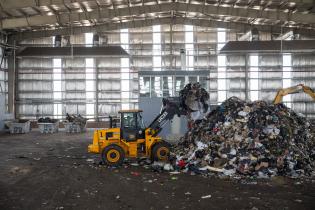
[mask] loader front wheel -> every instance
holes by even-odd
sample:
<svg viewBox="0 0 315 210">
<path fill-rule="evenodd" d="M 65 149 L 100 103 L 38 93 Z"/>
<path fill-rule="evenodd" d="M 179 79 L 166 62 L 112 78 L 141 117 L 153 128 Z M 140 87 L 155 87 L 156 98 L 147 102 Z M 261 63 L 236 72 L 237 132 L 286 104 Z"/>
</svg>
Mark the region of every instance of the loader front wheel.
<svg viewBox="0 0 315 210">
<path fill-rule="evenodd" d="M 164 142 L 160 142 L 158 143 L 153 146 L 152 153 L 151 152 L 152 156 L 152 159 L 156 161 L 167 161 L 169 158 L 170 152 L 170 148 L 168 144 Z"/>
<path fill-rule="evenodd" d="M 125 153 L 123 149 L 120 146 L 113 144 L 106 147 L 105 147 L 102 153 L 102 159 L 105 164 L 111 166 L 118 166 L 122 165 L 125 157 Z"/>
</svg>

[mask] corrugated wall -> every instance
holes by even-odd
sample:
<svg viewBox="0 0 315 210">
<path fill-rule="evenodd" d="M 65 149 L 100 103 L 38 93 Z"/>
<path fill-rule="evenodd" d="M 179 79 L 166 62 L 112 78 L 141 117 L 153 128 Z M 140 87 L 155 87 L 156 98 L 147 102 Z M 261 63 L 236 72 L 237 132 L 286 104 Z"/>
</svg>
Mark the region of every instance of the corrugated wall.
<svg viewBox="0 0 315 210">
<path fill-rule="evenodd" d="M 293 69 L 292 76 L 293 77 L 292 82 L 295 84 L 304 84 L 314 89 L 315 89 L 315 54 L 313 53 L 302 53 L 304 54 L 292 55 L 292 71 Z M 293 105 L 293 109 L 299 112 L 304 113 L 309 117 L 315 118 L 315 109 L 314 100 L 308 95 L 304 93 L 300 93 L 298 94 L 294 94 L 292 97 L 293 101 L 296 101 Z"/>
<path fill-rule="evenodd" d="M 61 117 L 65 117 L 65 113 L 86 115 L 87 103 L 96 104 L 96 93 L 98 97 L 98 113 L 99 117 L 110 114 L 116 114 L 121 108 L 121 58 L 117 57 L 113 58 L 107 57 L 92 57 L 94 65 L 89 69 L 93 69 L 93 79 L 98 88 L 93 90 L 94 94 L 94 99 L 87 99 L 86 94 L 86 83 L 87 79 L 86 70 L 86 59 L 77 57 L 67 57 L 61 58 L 61 100 L 54 100 L 54 73 L 53 58 L 39 57 L 32 58 L 28 57 L 20 57 L 18 61 L 18 116 L 22 118 L 32 118 L 45 116 L 52 117 L 56 117 L 56 113 L 54 113 L 54 105 L 61 104 Z M 138 75 L 132 71 L 130 74 L 130 98 L 131 108 L 136 108 L 138 104 Z M 45 38 L 41 39 L 24 41 L 19 44 L 32 45 L 53 45 L 53 38 Z M 119 32 L 111 32 L 111 34 L 105 34 L 108 40 L 108 44 L 119 44 Z M 71 43 L 75 45 L 84 45 L 85 41 L 84 34 L 71 36 Z"/>
<path fill-rule="evenodd" d="M 219 94 L 226 94 L 226 98 L 235 96 L 246 99 L 246 86 L 250 97 L 251 91 L 250 80 L 258 79 L 258 99 L 266 100 L 271 102 L 279 89 L 283 87 L 283 54 L 246 54 L 242 53 L 226 55 L 225 70 L 225 90 L 218 92 L 219 85 L 218 80 L 218 30 L 209 28 L 193 27 L 193 49 L 189 53 L 193 58 L 193 64 L 186 66 L 194 71 L 204 70 L 208 71 L 207 75 L 194 75 L 188 72 L 186 76 L 174 74 L 169 76 L 168 71 L 181 71 L 181 49 L 185 49 L 185 25 L 173 25 L 172 29 L 169 25 L 161 25 L 161 50 L 159 54 L 161 58 L 161 73 L 156 76 L 149 73 L 138 78 L 138 72 L 153 71 L 153 56 L 157 54 L 153 49 L 153 31 L 152 27 L 129 29 L 129 39 L 130 65 L 130 104 L 134 107 L 138 107 L 138 95 L 148 97 L 165 97 L 177 95 L 179 90 L 188 82 L 199 81 L 210 93 L 210 100 L 212 104 L 218 104 Z M 29 117 L 34 116 L 38 109 L 41 115 L 53 115 L 52 59 L 48 58 L 20 58 L 19 63 L 19 97 L 23 102 L 18 108 L 20 116 Z M 107 113 L 116 113 L 121 107 L 121 58 L 95 58 L 95 69 L 98 73 L 97 91 L 99 106 L 97 107 L 100 115 Z M 80 58 L 63 58 L 62 63 L 62 80 L 63 116 L 66 112 L 85 114 L 86 109 L 85 70 L 85 60 Z M 314 75 L 315 54 L 299 53 L 301 54 L 292 54 L 291 85 L 302 83 L 314 88 Z M 306 94 L 297 94 L 292 96 L 292 108 L 311 117 L 315 117 L 314 103 Z M 120 31 L 112 31 L 101 34 L 101 40 L 112 45 L 120 45 Z M 251 68 L 249 56 L 258 56 L 258 77 L 253 79 L 249 72 Z M 21 44 L 52 44 L 52 37 L 42 39 L 25 41 Z M 71 36 L 71 44 L 84 44 L 84 35 Z M 235 41 L 238 34 L 232 31 L 226 31 L 226 41 Z M 266 40 L 270 39 L 271 35 L 263 32 L 259 38 Z M 247 79 L 248 86 L 244 85 Z"/>
</svg>

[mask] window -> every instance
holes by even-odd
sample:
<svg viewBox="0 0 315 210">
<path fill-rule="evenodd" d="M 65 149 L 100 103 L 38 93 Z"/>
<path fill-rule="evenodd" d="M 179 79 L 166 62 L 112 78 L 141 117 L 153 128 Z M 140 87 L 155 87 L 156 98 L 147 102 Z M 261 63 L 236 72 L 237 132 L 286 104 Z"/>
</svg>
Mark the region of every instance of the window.
<svg viewBox="0 0 315 210">
<path fill-rule="evenodd" d="M 85 66 L 86 72 L 85 76 L 86 80 L 86 86 L 85 90 L 86 94 L 86 102 L 87 100 L 86 109 L 86 116 L 89 117 L 93 118 L 95 113 L 95 101 L 94 101 L 96 93 L 95 84 L 94 58 L 86 58 L 85 61 Z M 91 47 L 93 44 L 93 33 L 85 33 L 85 43 L 86 47 Z"/>
<path fill-rule="evenodd" d="M 218 51 L 222 49 L 221 48 L 225 45 L 226 41 L 226 33 L 225 29 L 223 29 L 219 28 L 217 34 L 217 47 Z"/>
<path fill-rule="evenodd" d="M 258 100 L 259 98 L 259 80 L 258 57 L 257 55 L 251 55 L 250 58 L 250 69 L 249 73 L 250 89 L 250 100 L 253 101 Z"/>
<path fill-rule="evenodd" d="M 62 98 L 62 94 L 61 77 L 61 73 L 62 61 L 59 57 L 58 59 L 53 59 L 53 98 L 55 102 L 54 103 L 54 117 L 58 119 L 62 118 L 62 103 L 61 105 Z"/>
<path fill-rule="evenodd" d="M 94 59 L 92 58 L 87 58 L 85 59 L 86 75 L 86 90 L 85 88 L 86 94 L 86 98 L 87 102 L 86 107 L 86 113 L 87 117 L 94 117 L 95 111 L 94 103 L 95 95 L 95 84 L 94 65 Z"/>
<path fill-rule="evenodd" d="M 88 47 L 92 47 L 93 45 L 93 33 L 85 33 L 85 46 Z"/>
<path fill-rule="evenodd" d="M 177 76 L 179 77 L 175 77 L 175 95 L 178 96 L 181 89 L 182 90 L 184 88 L 185 84 L 185 77 L 181 76 Z"/>
<path fill-rule="evenodd" d="M 136 126 L 136 113 L 123 113 L 123 127 L 128 128 L 135 128 Z"/>
<path fill-rule="evenodd" d="M 153 27 L 153 71 L 161 71 L 161 66 L 162 61 L 161 56 L 161 27 L 160 25 L 156 25 L 154 26 Z"/>
<path fill-rule="evenodd" d="M 282 79 L 283 85 L 282 83 L 283 88 L 287 88 L 292 86 L 292 80 L 291 82 L 292 76 L 292 58 L 291 54 L 284 54 L 283 57 L 283 68 L 282 66 L 283 74 L 282 76 L 284 78 Z M 286 106 L 290 108 L 292 108 L 292 98 L 290 94 L 287 95 L 283 97 L 283 101 Z"/>
<path fill-rule="evenodd" d="M 150 97 L 150 77 L 141 77 L 139 78 L 140 88 L 140 96 L 146 97 Z"/>
<path fill-rule="evenodd" d="M 130 109 L 130 63 L 129 58 L 120 58 L 121 64 L 121 109 Z M 120 37 L 121 47 L 125 49 L 128 53 L 129 49 L 129 33 L 128 29 L 121 29 L 120 32 Z"/>
<path fill-rule="evenodd" d="M 164 76 L 163 79 L 163 97 L 169 97 L 173 96 L 173 86 L 172 88 L 173 84 L 173 77 L 169 76 L 168 77 Z"/>
<path fill-rule="evenodd" d="M 185 41 L 186 59 L 186 69 L 189 70 L 193 70 L 194 64 L 194 39 L 193 26 L 189 25 L 185 25 Z"/>
<path fill-rule="evenodd" d="M 227 91 L 225 90 L 227 90 L 226 83 L 226 68 L 224 67 L 219 67 L 218 70 L 218 102 L 221 103 L 226 100 L 227 96 L 226 98 Z"/>
<path fill-rule="evenodd" d="M 226 100 L 227 96 L 227 88 L 226 69 L 226 56 L 220 55 L 217 56 L 218 73 L 217 77 L 218 85 L 217 87 L 218 91 L 218 102 L 219 104 Z M 220 49 L 223 47 L 226 41 L 226 33 L 224 29 L 218 29 L 217 34 L 217 48 Z"/>
<path fill-rule="evenodd" d="M 121 29 L 120 32 L 120 39 L 121 47 L 127 51 L 128 53 L 129 49 L 129 33 L 128 29 Z"/>
</svg>

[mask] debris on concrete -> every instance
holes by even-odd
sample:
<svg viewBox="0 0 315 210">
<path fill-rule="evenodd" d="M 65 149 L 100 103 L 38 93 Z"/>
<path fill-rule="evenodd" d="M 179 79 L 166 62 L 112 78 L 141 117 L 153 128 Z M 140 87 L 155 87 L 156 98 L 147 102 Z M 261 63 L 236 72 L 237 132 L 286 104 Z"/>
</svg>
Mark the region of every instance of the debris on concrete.
<svg viewBox="0 0 315 210">
<path fill-rule="evenodd" d="M 204 196 L 200 197 L 203 199 L 211 198 L 211 195 L 206 195 Z"/>
<path fill-rule="evenodd" d="M 24 175 L 29 173 L 31 171 L 30 168 L 15 166 L 11 168 L 10 171 L 11 174 L 20 174 Z"/>
<path fill-rule="evenodd" d="M 131 172 L 132 175 L 136 176 L 140 176 L 140 173 L 136 172 Z"/>
<path fill-rule="evenodd" d="M 172 171 L 168 173 L 170 173 L 170 175 L 176 175 L 181 173 L 178 171 Z"/>
<path fill-rule="evenodd" d="M 140 165 L 137 163 L 132 163 L 129 165 L 133 166 L 137 166 L 136 167 Z"/>
<path fill-rule="evenodd" d="M 86 159 L 86 161 L 90 163 L 94 163 L 94 159 L 90 158 Z"/>
<path fill-rule="evenodd" d="M 165 171 L 169 171 L 174 170 L 173 166 L 170 164 L 168 163 L 164 165 L 163 168 Z"/>
<path fill-rule="evenodd" d="M 207 115 L 201 120 L 194 121 L 190 129 L 181 140 L 179 144 L 174 151 L 176 158 L 174 169 L 188 171 L 192 171 L 197 174 L 211 173 L 223 176 L 253 176 L 259 178 L 268 178 L 275 175 L 297 177 L 304 175 L 311 175 L 314 167 L 314 157 L 315 151 L 314 134 L 310 122 L 304 117 L 296 113 L 282 104 L 273 105 L 262 101 L 246 102 L 236 97 L 231 97 Z"/>
</svg>

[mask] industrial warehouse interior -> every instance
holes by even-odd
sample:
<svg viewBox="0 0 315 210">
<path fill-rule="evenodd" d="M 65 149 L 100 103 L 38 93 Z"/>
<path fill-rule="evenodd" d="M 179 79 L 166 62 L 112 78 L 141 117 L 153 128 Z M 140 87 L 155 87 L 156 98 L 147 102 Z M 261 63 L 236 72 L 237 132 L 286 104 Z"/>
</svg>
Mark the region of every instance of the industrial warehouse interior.
<svg viewBox="0 0 315 210">
<path fill-rule="evenodd" d="M 245 209 L 252 210 L 275 209 L 315 209 L 315 0 L 92 0 L 0 0 L 0 209 L 6 210 L 49 209 L 57 210 L 132 209 L 140 210 L 157 209 Z"/>
</svg>

